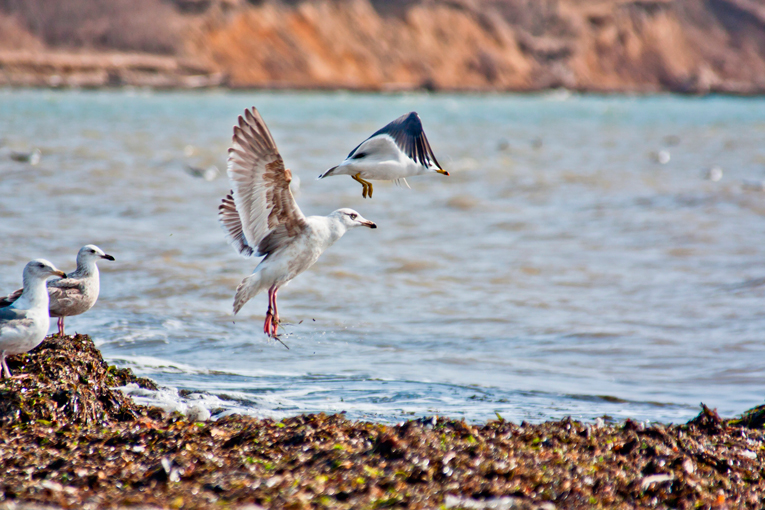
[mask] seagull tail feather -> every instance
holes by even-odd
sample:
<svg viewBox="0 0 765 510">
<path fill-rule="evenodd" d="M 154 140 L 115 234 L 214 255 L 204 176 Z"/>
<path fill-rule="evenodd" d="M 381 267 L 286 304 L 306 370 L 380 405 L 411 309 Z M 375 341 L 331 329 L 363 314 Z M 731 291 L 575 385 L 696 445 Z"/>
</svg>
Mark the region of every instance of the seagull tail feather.
<svg viewBox="0 0 765 510">
<path fill-rule="evenodd" d="M 233 305 L 234 314 L 236 315 L 246 302 L 266 288 L 261 278 L 261 273 L 258 271 L 243 279 L 241 283 L 237 287 Z"/>
</svg>

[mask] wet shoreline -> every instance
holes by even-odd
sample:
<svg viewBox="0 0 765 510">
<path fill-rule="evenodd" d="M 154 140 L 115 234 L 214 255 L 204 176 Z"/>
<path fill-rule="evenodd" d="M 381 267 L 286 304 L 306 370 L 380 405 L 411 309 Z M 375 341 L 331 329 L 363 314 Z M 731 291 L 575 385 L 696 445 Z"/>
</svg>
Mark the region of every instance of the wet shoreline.
<svg viewBox="0 0 765 510">
<path fill-rule="evenodd" d="M 151 508 L 208 508 L 212 505 L 239 508 L 255 505 L 266 508 L 493 508 L 572 508 L 758 508 L 765 494 L 765 438 L 760 417 L 749 420 L 750 429 L 739 420 L 724 420 L 707 407 L 690 423 L 679 425 L 643 424 L 630 420 L 614 424 L 580 422 L 568 419 L 537 424 L 514 424 L 501 418 L 477 425 L 442 417 L 418 419 L 393 426 L 345 419 L 342 415 L 299 415 L 278 421 L 233 415 L 215 421 L 195 422 L 177 413 L 168 415 L 158 408 L 138 406 L 116 388 L 130 383 L 156 389 L 152 382 L 106 364 L 88 336 L 50 337 L 30 354 L 10 357 L 10 369 L 20 378 L 0 381 L 0 463 L 5 471 L 0 483 L 0 508 L 23 508 L 25 503 L 61 507 L 94 508 L 142 505 Z"/>
</svg>

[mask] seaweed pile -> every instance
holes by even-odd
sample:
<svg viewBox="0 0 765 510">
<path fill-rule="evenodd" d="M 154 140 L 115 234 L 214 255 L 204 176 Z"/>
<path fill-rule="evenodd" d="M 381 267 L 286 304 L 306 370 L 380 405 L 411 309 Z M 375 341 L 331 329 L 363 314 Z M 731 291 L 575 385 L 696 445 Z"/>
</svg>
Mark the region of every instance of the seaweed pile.
<svg viewBox="0 0 765 510">
<path fill-rule="evenodd" d="M 50 377 L 50 364 L 67 365 L 59 355 L 69 349 L 99 353 L 85 337 L 49 340 L 39 349 L 15 361 L 16 373 L 29 372 L 30 378 L 0 382 L 1 399 L 19 399 L 25 406 L 15 413 L 5 413 L 0 429 L 0 502 L 50 504 L 70 508 L 96 508 L 135 505 L 170 508 L 242 507 L 253 504 L 268 508 L 503 508 L 526 509 L 655 508 L 762 508 L 765 503 L 765 433 L 722 418 L 705 406 L 699 416 L 687 424 L 645 426 L 631 420 L 618 424 L 587 424 L 569 419 L 539 424 L 514 424 L 501 419 L 478 425 L 437 417 L 409 421 L 396 426 L 350 421 L 339 415 L 302 415 L 279 421 L 231 415 L 214 422 L 193 422 L 178 414 L 167 416 L 124 400 L 112 386 L 138 381 L 128 371 L 118 371 L 96 362 L 62 368 L 64 377 Z M 40 381 L 46 392 L 78 392 L 77 413 L 67 409 L 74 400 L 36 397 L 41 404 L 23 402 Z"/>
<path fill-rule="evenodd" d="M 147 413 L 148 409 L 135 405 L 130 398 L 114 388 L 133 382 L 144 388 L 156 390 L 156 385 L 149 379 L 135 377 L 130 370 L 109 366 L 104 360 L 90 338 L 84 334 L 64 337 L 49 336 L 30 353 L 8 357 L 8 366 L 18 378 L 0 380 L 0 424 L 4 426 L 33 423 L 47 422 L 59 424 L 88 425 L 130 420 Z"/>
</svg>

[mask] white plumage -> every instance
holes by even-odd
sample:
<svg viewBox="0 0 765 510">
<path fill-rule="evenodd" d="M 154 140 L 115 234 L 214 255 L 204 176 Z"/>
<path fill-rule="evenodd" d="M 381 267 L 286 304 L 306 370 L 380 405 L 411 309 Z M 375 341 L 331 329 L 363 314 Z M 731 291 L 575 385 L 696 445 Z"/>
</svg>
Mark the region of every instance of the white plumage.
<svg viewBox="0 0 765 510">
<path fill-rule="evenodd" d="M 320 175 L 319 179 L 335 175 L 348 175 L 363 185 L 362 196 L 372 198 L 373 186 L 368 180 L 391 180 L 408 185 L 406 177 L 431 173 L 450 174 L 441 168 L 437 161 L 424 132 L 420 118 L 416 112 L 411 112 L 398 118 L 376 132 L 352 150 L 344 161 L 337 166 L 331 168 Z"/>
<path fill-rule="evenodd" d="M 275 337 L 280 319 L 277 307 L 277 293 L 280 287 L 313 265 L 320 255 L 351 228 L 362 226 L 376 228 L 375 224 L 351 209 L 339 209 L 327 216 L 305 216 L 297 205 L 290 190 L 291 172 L 286 168 L 270 133 L 255 107 L 240 115 L 238 126 L 234 127 L 233 141 L 229 153 L 227 172 L 233 189 L 219 207 L 219 220 L 227 231 L 227 239 L 242 256 L 265 256 L 252 275 L 244 279 L 237 288 L 233 307 L 235 315 L 247 301 L 260 292 L 268 289 L 269 305 L 264 325 L 264 333 Z"/>
<path fill-rule="evenodd" d="M 49 326 L 49 316 L 48 311 L 49 299 L 45 283 L 47 278 L 55 275 L 65 277 L 65 273 L 59 270 L 48 261 L 43 259 L 35 259 L 26 265 L 23 272 L 23 290 L 19 297 L 13 303 L 8 306 L 0 308 L 0 362 L 3 377 L 12 377 L 5 360 L 6 356 L 27 352 L 41 343 L 47 333 Z"/>
<path fill-rule="evenodd" d="M 76 259 L 77 265 L 76 270 L 63 279 L 54 280 L 47 283 L 47 287 L 50 301 L 49 306 L 49 316 L 58 318 L 58 335 L 65 336 L 64 317 L 83 314 L 94 306 L 98 298 L 100 290 L 100 279 L 97 261 L 101 259 L 113 261 L 114 257 L 105 253 L 97 246 L 91 244 L 82 247 L 79 251 Z M 6 306 L 14 302 L 22 293 L 23 289 L 19 289 L 10 295 L 0 299 L 0 306 Z"/>
</svg>

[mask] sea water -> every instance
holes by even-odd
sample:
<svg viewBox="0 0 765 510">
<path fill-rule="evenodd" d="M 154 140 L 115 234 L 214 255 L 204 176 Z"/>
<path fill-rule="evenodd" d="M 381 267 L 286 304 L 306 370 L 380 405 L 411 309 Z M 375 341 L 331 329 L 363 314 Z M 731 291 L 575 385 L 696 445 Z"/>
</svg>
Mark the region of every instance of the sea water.
<svg viewBox="0 0 765 510">
<path fill-rule="evenodd" d="M 278 418 L 308 412 L 346 413 L 349 418 L 389 422 L 435 414 L 481 422 L 493 418 L 540 421 L 568 416 L 588 420 L 601 416 L 679 423 L 696 415 L 701 401 L 729 417 L 763 402 L 765 381 L 765 98 L 582 96 L 561 92 L 532 95 L 369 94 L 294 92 L 197 92 L 4 90 L 0 98 L 0 294 L 17 289 L 25 262 L 40 256 L 71 272 L 79 247 L 94 242 L 117 260 L 101 262 L 101 297 L 91 312 L 66 319 L 67 331 L 90 334 L 108 361 L 155 380 L 164 387 L 158 394 L 131 390 L 136 399 L 183 411 L 201 407 L 218 416 L 233 412 Z M 266 295 L 255 296 L 235 318 L 231 309 L 235 287 L 257 264 L 257 259 L 243 259 L 227 244 L 217 220 L 217 206 L 229 188 L 224 166 L 236 116 L 253 104 L 261 111 L 295 180 L 295 199 L 305 214 L 327 214 L 340 207 L 353 207 L 380 228 L 351 231 L 278 295 L 285 346 L 262 335 Z M 375 130 L 408 111 L 419 112 L 437 159 L 450 174 L 409 178 L 410 189 L 376 181 L 373 200 L 361 198 L 361 186 L 346 176 L 315 180 Z M 43 151 L 38 165 L 11 160 L 10 152 L 36 149 Z"/>
</svg>

